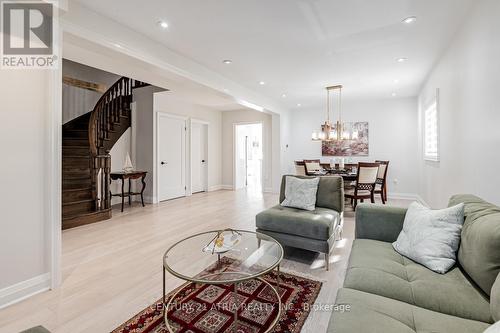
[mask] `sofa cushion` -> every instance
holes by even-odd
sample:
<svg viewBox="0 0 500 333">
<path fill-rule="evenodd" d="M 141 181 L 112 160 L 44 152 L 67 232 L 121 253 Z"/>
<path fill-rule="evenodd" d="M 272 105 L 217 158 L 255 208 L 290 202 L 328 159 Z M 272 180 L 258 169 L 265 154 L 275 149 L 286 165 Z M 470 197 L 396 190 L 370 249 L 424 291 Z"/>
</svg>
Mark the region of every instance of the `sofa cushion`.
<svg viewBox="0 0 500 333">
<path fill-rule="evenodd" d="M 496 279 L 491 291 L 490 305 L 491 313 L 492 316 L 495 321 L 500 321 L 500 274 L 499 274 Z"/>
<path fill-rule="evenodd" d="M 328 240 L 334 233 L 335 229 L 339 222 L 339 213 L 330 209 L 318 207 L 313 211 L 307 211 L 294 208 L 284 207 L 277 205 L 256 215 L 256 228 L 270 231 L 295 235 L 321 240 Z"/>
<path fill-rule="evenodd" d="M 395 251 L 390 243 L 373 240 L 359 239 L 354 241 L 344 284 L 345 287 L 379 295 L 431 310 L 468 319 L 486 322 L 492 322 L 489 302 L 487 297 L 467 279 L 463 272 L 458 267 L 454 267 L 447 274 L 438 274 L 402 256 Z"/>
<path fill-rule="evenodd" d="M 421 308 L 402 302 L 380 296 L 351 289 L 344 288 L 338 291 L 336 304 L 342 304 L 349 305 L 349 309 L 345 311 L 334 311 L 327 332 L 330 333 L 358 333 L 362 332 L 377 333 L 426 333 L 430 332 L 449 333 L 482 333 L 490 325 L 485 323 L 457 317 Z"/>
<path fill-rule="evenodd" d="M 461 243 L 458 254 L 458 260 L 460 264 L 467 273 L 482 290 L 489 295 L 494 282 L 500 271 L 500 207 L 491 204 L 473 195 L 455 195 L 450 200 L 450 205 L 455 205 L 459 203 L 465 203 L 465 220 L 462 231 L 461 239 Z"/>
<path fill-rule="evenodd" d="M 319 182 L 316 197 L 316 207 L 329 208 L 338 212 L 344 212 L 344 192 L 343 181 L 342 177 L 338 176 L 321 176 Z M 281 203 L 285 198 L 286 177 L 289 175 L 282 176 L 282 178 L 279 202 Z M 293 176 L 301 179 L 314 178 L 309 176 Z"/>
</svg>

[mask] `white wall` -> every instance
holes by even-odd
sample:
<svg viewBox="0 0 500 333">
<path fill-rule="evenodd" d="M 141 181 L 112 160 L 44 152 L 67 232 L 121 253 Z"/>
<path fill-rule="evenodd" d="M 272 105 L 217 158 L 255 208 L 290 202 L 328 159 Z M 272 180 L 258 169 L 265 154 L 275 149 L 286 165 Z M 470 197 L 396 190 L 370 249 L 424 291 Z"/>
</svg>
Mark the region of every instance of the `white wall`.
<svg viewBox="0 0 500 333">
<path fill-rule="evenodd" d="M 50 125 L 52 120 L 54 109 L 50 99 L 51 93 L 50 86 L 52 71 L 46 70 L 2 70 L 0 76 L 0 89 L 2 93 L 2 106 L 0 110 L 0 142 L 3 155 L 0 165 L 1 181 L 3 190 L 0 196 L 0 208 L 2 212 L 0 238 L 0 307 L 13 300 L 50 286 L 50 249 L 49 245 L 51 226 L 48 216 L 51 210 L 50 202 L 57 201 L 60 196 L 53 198 L 48 190 L 52 187 L 52 180 L 48 175 L 52 164 L 57 165 L 51 159 Z M 19 283 L 15 288 L 7 288 Z"/>
<path fill-rule="evenodd" d="M 177 97 L 174 92 L 166 91 L 154 94 L 154 108 L 155 112 L 163 112 L 167 113 L 205 121 L 209 123 L 208 130 L 208 189 L 212 190 L 220 188 L 221 184 L 221 126 L 221 119 L 222 121 L 221 111 L 214 110 L 203 106 L 193 104 Z M 190 144 L 188 130 L 188 140 L 185 142 L 188 148 Z M 187 154 L 187 163 L 189 163 L 189 154 Z M 190 186 L 188 182 L 188 188 Z"/>
<path fill-rule="evenodd" d="M 405 98 L 401 99 L 373 100 L 345 100 L 343 104 L 343 116 L 345 122 L 360 121 L 369 121 L 369 157 L 351 158 L 354 163 L 361 161 L 390 160 L 388 175 L 388 189 L 390 194 L 407 195 L 416 195 L 418 190 L 417 137 L 417 102 L 415 98 Z M 320 158 L 324 162 L 329 162 L 332 157 L 321 157 L 321 143 L 311 141 L 311 134 L 313 130 L 318 131 L 326 116 L 325 109 L 315 109 L 311 110 L 305 108 L 293 111 L 291 119 L 291 155 L 293 160 L 314 159 Z"/>
<path fill-rule="evenodd" d="M 115 144 L 110 151 L 111 159 L 111 172 L 119 171 L 123 171 L 123 166 L 126 158 L 127 152 L 131 157 L 132 151 L 132 128 L 128 128 L 123 134 Z M 111 193 L 116 194 L 121 193 L 121 181 L 113 181 L 110 187 Z M 121 197 L 112 197 L 111 202 L 112 205 L 116 204 L 121 203 Z M 140 200 L 139 196 L 135 196 L 132 200 Z M 128 182 L 125 185 L 125 192 L 128 188 Z M 133 163 L 134 168 L 138 169 L 135 163 Z M 135 188 L 133 184 L 132 186 L 133 190 Z"/>
<path fill-rule="evenodd" d="M 234 161 L 234 124 L 241 123 L 262 122 L 263 126 L 263 177 L 263 191 L 272 191 L 272 163 L 273 159 L 272 154 L 272 117 L 268 114 L 251 110 L 236 110 L 230 111 L 222 112 L 222 183 L 225 188 L 232 188 L 234 184 L 234 171 L 233 167 Z"/>
<path fill-rule="evenodd" d="M 444 207 L 451 195 L 458 193 L 471 193 L 500 205 L 500 180 L 498 171 L 500 163 L 499 147 L 500 143 L 500 109 L 500 44 L 498 34 L 500 30 L 500 2 L 496 0 L 480 0 L 475 6 L 450 45 L 430 75 L 421 92 L 419 99 L 421 105 L 425 104 L 434 93 L 436 88 L 440 88 L 440 162 L 424 162 L 422 155 L 422 136 L 421 125 L 419 132 L 419 162 L 421 169 L 419 192 L 425 201 L 433 207 Z"/>
<path fill-rule="evenodd" d="M 63 109 L 62 120 L 65 123 L 92 110 L 99 99 L 102 95 L 102 93 L 68 85 L 63 84 L 62 101 L 62 111 Z M 104 85 L 107 89 L 117 81 L 120 77 L 120 76 L 72 61 L 63 58 L 62 69 L 63 76 L 65 76 L 89 82 Z"/>
</svg>

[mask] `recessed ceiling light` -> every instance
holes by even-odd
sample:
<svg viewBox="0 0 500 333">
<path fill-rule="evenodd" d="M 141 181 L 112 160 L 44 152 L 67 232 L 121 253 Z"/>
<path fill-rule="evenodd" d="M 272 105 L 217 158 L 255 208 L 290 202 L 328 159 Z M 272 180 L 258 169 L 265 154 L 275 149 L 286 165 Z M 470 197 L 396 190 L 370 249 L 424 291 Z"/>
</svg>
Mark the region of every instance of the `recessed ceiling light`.
<svg viewBox="0 0 500 333">
<path fill-rule="evenodd" d="M 397 95 L 394 91 L 391 95 L 392 97 L 396 97 Z"/>
<path fill-rule="evenodd" d="M 415 16 L 411 16 L 409 17 L 408 17 L 404 19 L 403 20 L 402 22 L 406 24 L 410 24 L 415 22 L 417 21 L 417 17 Z"/>
<path fill-rule="evenodd" d="M 231 64 L 232 62 L 232 60 L 228 59 L 226 59 L 222 61 L 224 64 Z"/>
<path fill-rule="evenodd" d="M 265 82 L 264 81 L 260 81 L 259 84 L 260 85 L 265 85 Z"/>
<path fill-rule="evenodd" d="M 229 93 L 229 89 L 225 88 L 223 88 L 223 91 L 227 93 L 228 91 Z"/>
<path fill-rule="evenodd" d="M 393 80 L 394 84 L 398 84 L 399 83 L 399 79 L 395 79 Z"/>
<path fill-rule="evenodd" d="M 166 29 L 169 27 L 168 23 L 166 21 L 161 20 L 157 22 L 159 23 L 158 24 L 161 28 Z"/>
<path fill-rule="evenodd" d="M 301 107 L 302 106 L 299 102 L 297 105 L 297 107 Z"/>
<path fill-rule="evenodd" d="M 282 98 L 286 98 L 288 96 L 286 94 L 282 94 L 281 96 Z"/>
<path fill-rule="evenodd" d="M 120 44 L 116 43 L 112 44 L 117 48 L 121 49 L 122 48 L 123 48 Z"/>
<path fill-rule="evenodd" d="M 403 58 L 399 58 L 398 57 L 397 62 L 402 63 L 406 62 L 408 59 L 408 58 L 401 57 Z"/>
</svg>

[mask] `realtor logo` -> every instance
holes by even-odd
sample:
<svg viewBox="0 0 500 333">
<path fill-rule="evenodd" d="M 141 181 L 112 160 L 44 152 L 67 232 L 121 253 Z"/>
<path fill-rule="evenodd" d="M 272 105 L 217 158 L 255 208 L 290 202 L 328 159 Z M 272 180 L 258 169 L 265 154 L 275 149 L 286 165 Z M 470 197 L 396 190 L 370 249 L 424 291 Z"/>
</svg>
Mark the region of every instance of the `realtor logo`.
<svg viewBox="0 0 500 333">
<path fill-rule="evenodd" d="M 1 50 L 1 67 L 4 69 L 36 69 L 57 68 L 58 64 L 58 58 L 54 51 L 58 49 L 55 44 L 57 28 L 57 7 L 54 3 L 46 1 L 1 1 L 1 27 L 2 31 Z"/>
</svg>

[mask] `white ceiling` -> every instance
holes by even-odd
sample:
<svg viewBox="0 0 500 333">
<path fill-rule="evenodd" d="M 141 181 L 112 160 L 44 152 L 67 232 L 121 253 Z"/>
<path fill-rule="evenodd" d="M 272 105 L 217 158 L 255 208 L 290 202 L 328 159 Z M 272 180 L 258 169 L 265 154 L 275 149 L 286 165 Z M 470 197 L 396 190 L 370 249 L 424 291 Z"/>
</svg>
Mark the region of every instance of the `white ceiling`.
<svg viewBox="0 0 500 333">
<path fill-rule="evenodd" d="M 176 52 L 246 87 L 293 108 L 299 103 L 304 107 L 323 105 L 325 93 L 323 89 L 326 85 L 343 84 L 346 98 L 390 98 L 394 91 L 398 97 L 415 96 L 430 70 L 456 31 L 473 2 L 472 0 L 235 0 L 150 0 L 140 3 L 135 0 L 104 1 L 100 0 L 77 0 L 83 5 L 157 41 Z M 410 25 L 402 24 L 402 19 L 409 16 L 418 16 L 417 22 Z M 160 19 L 169 23 L 169 29 L 161 29 L 157 23 Z M 395 60 L 402 57 L 409 58 L 406 63 L 399 63 Z M 228 66 L 221 62 L 225 59 L 230 59 L 234 62 Z M 266 85 L 259 85 L 259 81 L 265 81 Z"/>
</svg>

